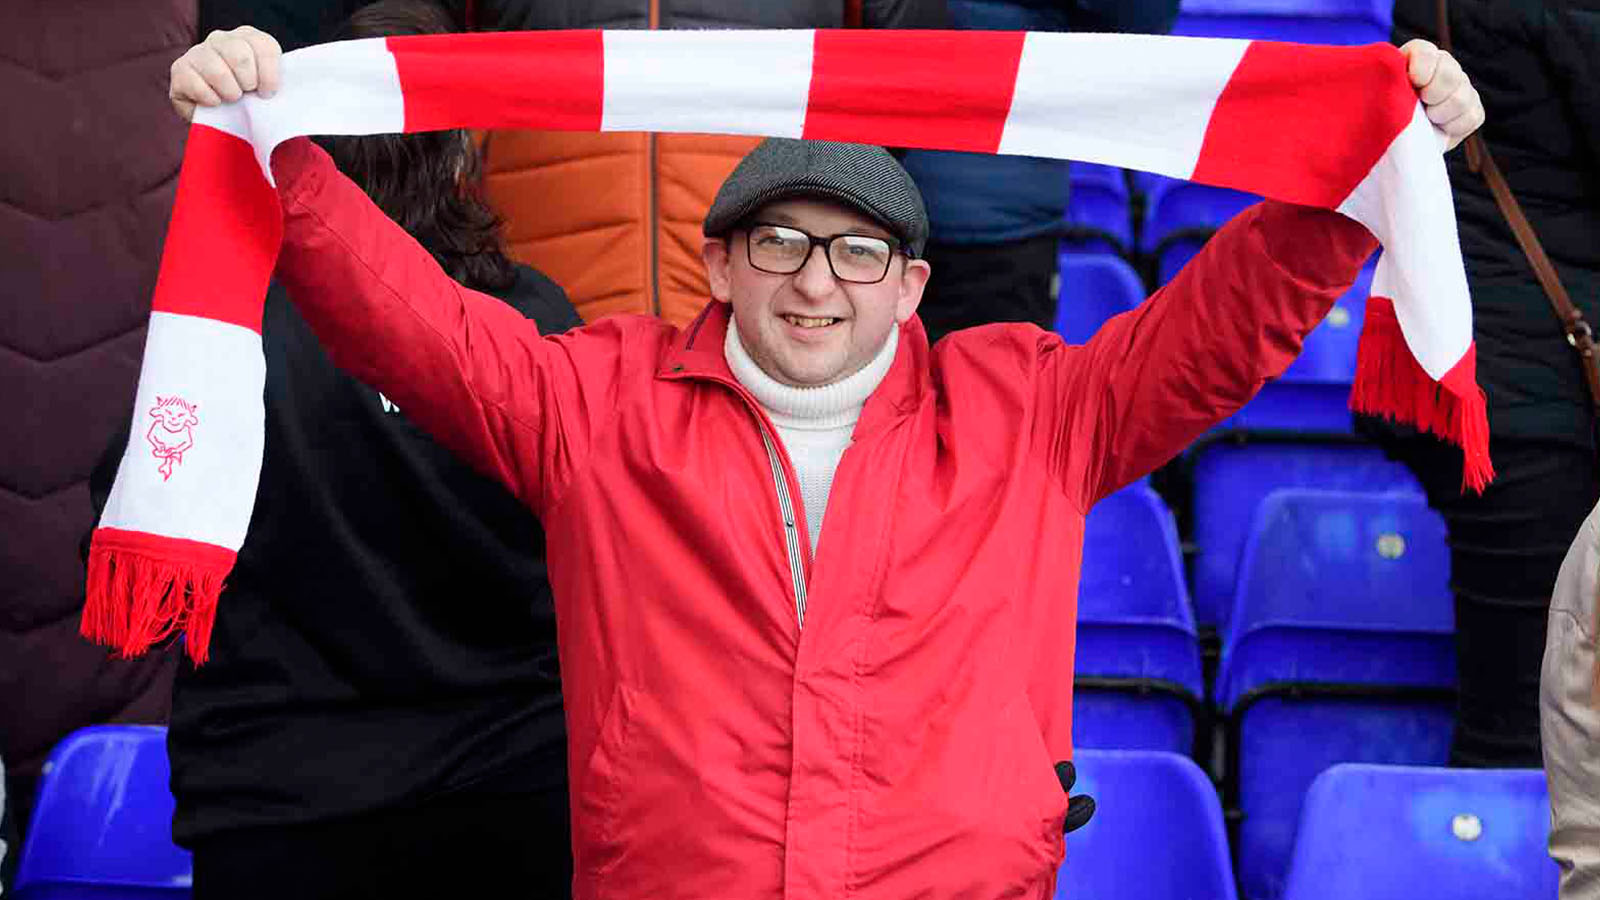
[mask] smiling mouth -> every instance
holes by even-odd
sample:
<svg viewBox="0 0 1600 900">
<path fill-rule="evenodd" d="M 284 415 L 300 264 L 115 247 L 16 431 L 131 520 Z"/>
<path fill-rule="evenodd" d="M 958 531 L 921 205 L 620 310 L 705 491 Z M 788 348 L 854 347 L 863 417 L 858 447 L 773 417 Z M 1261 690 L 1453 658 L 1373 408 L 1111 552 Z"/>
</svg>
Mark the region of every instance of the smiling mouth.
<svg viewBox="0 0 1600 900">
<path fill-rule="evenodd" d="M 784 314 L 779 317 L 797 327 L 807 329 L 824 328 L 838 323 L 844 320 L 837 317 L 808 317 L 789 314 Z"/>
</svg>

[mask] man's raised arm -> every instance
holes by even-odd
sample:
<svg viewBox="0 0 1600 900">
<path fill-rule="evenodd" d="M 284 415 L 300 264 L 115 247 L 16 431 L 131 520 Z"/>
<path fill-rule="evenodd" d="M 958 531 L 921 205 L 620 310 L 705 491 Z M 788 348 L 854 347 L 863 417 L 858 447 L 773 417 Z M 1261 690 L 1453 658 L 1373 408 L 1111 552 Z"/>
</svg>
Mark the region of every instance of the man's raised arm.
<svg viewBox="0 0 1600 900">
<path fill-rule="evenodd" d="M 627 330 L 611 324 L 545 339 L 514 308 L 455 283 L 412 237 L 391 220 L 308 139 L 298 138 L 280 145 L 271 159 L 284 214 L 284 237 L 276 274 L 337 365 L 382 391 L 439 441 L 506 486 L 536 510 L 545 508 L 585 458 L 591 437 L 616 406 L 617 374 Z M 272 37 L 247 26 L 228 32 L 214 32 L 172 64 L 169 96 L 180 117 L 192 118 L 195 107 L 231 101 L 252 90 L 269 97 L 281 83 L 280 49 Z"/>
<path fill-rule="evenodd" d="M 445 274 L 431 255 L 372 203 L 364 192 L 336 169 L 330 157 L 307 138 L 281 144 L 272 160 L 284 211 L 284 238 L 276 274 L 337 365 L 383 392 L 436 439 L 503 484 L 538 511 L 558 492 L 586 455 L 590 439 L 613 410 L 626 329 L 610 324 L 542 338 L 533 323 L 504 302 L 464 287 Z"/>
<path fill-rule="evenodd" d="M 1267 379 L 1281 374 L 1298 355 L 1303 340 L 1349 286 L 1378 244 L 1363 226 L 1337 213 L 1269 201 L 1245 211 L 1221 229 L 1176 277 L 1135 310 L 1109 320 L 1084 347 L 1064 347 L 1055 336 L 1044 337 L 1039 386 L 1040 427 L 1034 437 L 1066 488 L 1084 507 L 1165 463 L 1201 434 L 1246 403 Z"/>
<path fill-rule="evenodd" d="M 1304 339 L 1352 282 L 1377 243 L 1364 227 L 1338 213 L 1269 201 L 1244 212 L 1221 230 L 1176 278 L 1134 311 L 1112 319 L 1083 348 L 1067 348 L 1045 337 L 1039 374 L 1041 420 L 1035 440 L 1067 490 L 1085 506 L 1163 464 L 1209 428 L 1245 404 L 1267 379 L 1281 374 L 1299 353 Z M 1482 101 L 1456 59 L 1426 41 L 1414 40 L 1401 47 L 1413 88 L 1446 147 L 1454 148 L 1484 122 Z"/>
</svg>

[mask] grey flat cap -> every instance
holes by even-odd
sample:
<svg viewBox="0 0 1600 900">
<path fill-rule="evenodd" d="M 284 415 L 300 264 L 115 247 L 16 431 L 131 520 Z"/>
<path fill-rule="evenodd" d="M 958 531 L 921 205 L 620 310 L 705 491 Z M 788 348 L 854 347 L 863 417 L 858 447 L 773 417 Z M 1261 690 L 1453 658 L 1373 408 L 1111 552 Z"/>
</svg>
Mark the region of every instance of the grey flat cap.
<svg viewBox="0 0 1600 900">
<path fill-rule="evenodd" d="M 772 202 L 795 197 L 820 197 L 855 208 L 877 221 L 901 241 L 910 256 L 921 256 L 930 228 L 922 196 L 908 172 L 883 148 L 869 145 L 769 137 L 749 153 L 722 184 L 704 222 L 703 233 L 710 237 L 722 237 L 759 209 Z"/>
</svg>

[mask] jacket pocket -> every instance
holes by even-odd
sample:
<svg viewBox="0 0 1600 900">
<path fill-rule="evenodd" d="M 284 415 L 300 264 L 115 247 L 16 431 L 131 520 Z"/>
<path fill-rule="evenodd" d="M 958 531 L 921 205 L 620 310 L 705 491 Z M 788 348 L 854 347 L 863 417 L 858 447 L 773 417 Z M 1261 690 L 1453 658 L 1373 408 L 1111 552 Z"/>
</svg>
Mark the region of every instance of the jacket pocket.
<svg viewBox="0 0 1600 900">
<path fill-rule="evenodd" d="M 1020 820 L 1043 841 L 1043 848 L 1059 863 L 1064 848 L 1063 829 L 1069 800 L 1055 771 L 1056 760 L 1048 750 L 1031 705 L 1026 698 L 1018 698 L 1007 705 L 1004 715 L 1004 731 L 1011 735 L 1016 758 L 1019 796 L 1015 799 L 1020 812 Z"/>
<path fill-rule="evenodd" d="M 595 746 L 574 784 L 574 848 L 579 874 L 597 879 L 616 865 L 620 858 L 622 849 L 618 833 L 619 817 L 630 775 L 630 744 L 638 712 L 636 694 L 619 683 L 606 711 Z"/>
</svg>

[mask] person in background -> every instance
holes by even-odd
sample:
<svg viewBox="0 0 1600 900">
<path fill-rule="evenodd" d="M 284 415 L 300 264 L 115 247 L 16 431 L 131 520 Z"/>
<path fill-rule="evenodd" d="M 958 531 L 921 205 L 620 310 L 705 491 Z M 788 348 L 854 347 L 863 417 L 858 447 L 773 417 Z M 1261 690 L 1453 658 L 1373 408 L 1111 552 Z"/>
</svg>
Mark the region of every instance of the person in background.
<svg viewBox="0 0 1600 900">
<path fill-rule="evenodd" d="M 530 898 L 567 897 L 572 875 L 563 718 L 552 603 L 539 521 L 507 491 L 461 462 L 409 421 L 408 410 L 334 366 L 280 283 L 267 297 L 262 334 L 267 369 L 264 465 L 251 527 L 219 606 L 207 663 L 179 667 L 169 733 L 176 840 L 193 851 L 196 899 L 501 896 L 508 882 Z M 556 284 L 504 256 L 496 218 L 476 192 L 479 156 L 465 131 L 327 140 L 334 161 L 454 279 L 552 334 L 580 323 Z M 418 0 L 386 0 L 357 10 L 339 37 L 440 33 L 454 28 L 440 8 Z M 122 453 L 119 445 L 95 474 L 96 497 L 102 505 Z"/>
<path fill-rule="evenodd" d="M 1460 454 L 1431 436 L 1363 417 L 1358 425 L 1413 471 L 1447 524 L 1456 619 L 1459 699 L 1450 763 L 1470 767 L 1536 767 L 1540 765 L 1539 678 L 1552 588 L 1572 536 L 1600 496 L 1600 446 L 1582 364 L 1482 176 L 1470 170 L 1465 152 L 1446 157 L 1473 306 L 1478 378 L 1487 395 L 1495 479 L 1482 494 L 1461 491 Z M 1518 0 L 1448 0 L 1448 18 L 1456 55 L 1474 80 L 1488 118 L 1481 135 L 1573 300 L 1590 323 L 1600 323 L 1600 3 L 1590 0 L 1525 3 Z M 1395 40 L 1438 39 L 1438 0 L 1401 0 L 1394 6 Z"/>
<path fill-rule="evenodd" d="M 1048 331 L 1054 328 L 1057 301 L 1052 285 L 1058 266 L 1058 244 L 1069 192 L 1069 162 L 1021 156 L 911 150 L 901 160 L 923 190 L 932 226 L 926 259 L 941 274 L 930 282 L 919 312 L 932 342 L 958 329 L 994 322 L 1031 322 Z M 948 0 L 951 26 L 963 29 L 1096 32 L 1164 34 L 1170 30 L 1178 12 L 1178 0 Z M 1062 294 L 1070 294 L 1070 285 L 1062 285 Z"/>
<path fill-rule="evenodd" d="M 640 133 L 600 133 L 497 130 L 488 133 L 485 144 L 487 197 L 506 219 L 507 241 L 512 256 L 545 272 L 564 287 L 586 322 L 614 313 L 652 313 L 681 326 L 698 314 L 710 290 L 700 260 L 700 225 L 720 183 L 758 139 L 738 136 Z M 836 28 L 847 26 L 905 29 L 946 27 L 945 0 L 595 0 L 579 3 L 538 0 L 456 0 L 473 7 L 473 27 L 485 30 L 579 29 Z"/>
<path fill-rule="evenodd" d="M 1550 853 L 1562 869 L 1560 900 L 1593 900 L 1600 895 L 1600 646 L 1600 507 L 1594 507 L 1573 541 L 1559 572 L 1549 614 L 1549 627 L 1541 674 L 1541 722 L 1544 761 L 1552 807 Z"/>
</svg>

